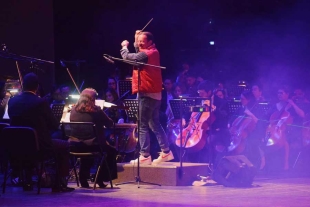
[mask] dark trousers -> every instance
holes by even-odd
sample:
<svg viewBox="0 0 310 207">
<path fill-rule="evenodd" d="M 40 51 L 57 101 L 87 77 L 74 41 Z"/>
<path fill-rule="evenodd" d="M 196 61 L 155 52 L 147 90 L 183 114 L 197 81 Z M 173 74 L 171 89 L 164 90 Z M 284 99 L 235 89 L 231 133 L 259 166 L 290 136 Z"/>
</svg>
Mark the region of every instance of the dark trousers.
<svg viewBox="0 0 310 207">
<path fill-rule="evenodd" d="M 151 129 L 154 133 L 155 134 L 158 141 L 160 147 L 162 151 L 166 151 L 169 150 L 169 145 L 167 137 L 165 132 L 162 127 L 160 123 L 159 117 L 159 113 L 161 102 L 160 100 L 156 100 L 149 97 L 140 97 L 139 100 L 139 106 L 140 128 L 140 132 L 139 136 L 140 140 L 140 146 L 141 148 L 140 153 L 145 156 L 151 155 L 150 154 L 150 138 L 149 129 Z"/>
</svg>

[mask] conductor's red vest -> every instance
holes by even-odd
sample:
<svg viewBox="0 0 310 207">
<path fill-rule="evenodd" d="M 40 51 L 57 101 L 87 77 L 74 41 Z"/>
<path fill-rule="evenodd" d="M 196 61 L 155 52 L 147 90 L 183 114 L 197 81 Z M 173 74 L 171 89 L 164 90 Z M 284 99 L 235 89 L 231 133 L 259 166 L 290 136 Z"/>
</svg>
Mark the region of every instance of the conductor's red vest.
<svg viewBox="0 0 310 207">
<path fill-rule="evenodd" d="M 162 80 L 161 69 L 155 67 L 143 65 L 140 70 L 140 79 L 141 83 L 140 88 L 140 92 L 145 93 L 157 93 L 162 91 Z M 148 58 L 147 64 L 149 64 L 159 66 L 160 64 L 160 58 L 159 53 L 154 44 L 152 45 L 146 49 L 141 49 L 138 51 L 143 52 L 147 54 Z M 132 93 L 137 93 L 138 91 L 138 71 L 136 68 L 133 70 L 132 79 Z"/>
</svg>

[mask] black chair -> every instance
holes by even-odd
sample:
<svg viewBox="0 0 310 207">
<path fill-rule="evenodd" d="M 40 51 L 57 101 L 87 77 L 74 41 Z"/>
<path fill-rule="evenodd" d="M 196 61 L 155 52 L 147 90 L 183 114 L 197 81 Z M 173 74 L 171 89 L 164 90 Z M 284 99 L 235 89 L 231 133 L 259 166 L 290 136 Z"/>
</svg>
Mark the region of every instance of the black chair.
<svg viewBox="0 0 310 207">
<path fill-rule="evenodd" d="M 37 193 L 40 194 L 41 184 L 41 180 L 43 172 L 44 166 L 44 158 L 43 154 L 40 150 L 37 133 L 33 128 L 27 127 L 5 127 L 1 133 L 1 138 L 0 142 L 4 149 L 5 162 L 4 169 L 3 193 L 5 193 L 6 184 L 8 176 L 9 166 L 9 161 L 14 160 L 15 167 L 19 170 L 24 170 L 26 165 L 34 165 L 38 173 L 38 186 Z M 39 164 L 40 168 L 37 168 Z"/>
<path fill-rule="evenodd" d="M 108 172 L 111 188 L 113 188 L 113 186 L 109 167 L 106 159 L 107 153 L 103 149 L 99 142 L 96 131 L 96 127 L 94 123 L 88 122 L 61 122 L 61 126 L 64 136 L 72 140 L 76 140 L 75 147 L 70 147 L 70 154 L 75 158 L 90 157 L 99 158 L 100 161 L 98 165 L 93 188 L 95 191 L 99 173 L 100 173 L 104 164 L 105 164 Z M 73 137 L 72 135 L 72 131 L 79 132 L 79 138 Z M 76 178 L 78 178 L 76 170 L 76 166 L 74 163 L 73 168 Z M 78 146 L 80 142 L 83 146 L 83 151 L 80 151 Z M 79 179 L 76 179 L 77 183 L 77 186 L 79 186 Z M 88 145 L 89 147 L 84 148 Z"/>
</svg>

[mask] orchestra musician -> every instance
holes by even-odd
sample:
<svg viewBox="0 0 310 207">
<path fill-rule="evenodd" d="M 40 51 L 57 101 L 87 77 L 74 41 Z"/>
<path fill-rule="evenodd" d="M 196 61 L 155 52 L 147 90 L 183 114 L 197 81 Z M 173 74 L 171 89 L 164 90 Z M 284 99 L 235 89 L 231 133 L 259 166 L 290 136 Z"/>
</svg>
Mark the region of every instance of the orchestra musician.
<svg viewBox="0 0 310 207">
<path fill-rule="evenodd" d="M 252 92 L 254 96 L 256 101 L 261 102 L 267 101 L 266 100 L 263 95 L 262 86 L 260 84 L 256 83 L 252 85 Z"/>
<path fill-rule="evenodd" d="M 56 159 L 60 180 L 54 181 L 52 189 L 53 192 L 69 192 L 75 189 L 67 187 L 66 177 L 69 175 L 69 146 L 68 142 L 60 139 L 51 139 L 50 131 L 58 129 L 59 123 L 55 118 L 46 100 L 37 96 L 36 92 L 39 86 L 38 76 L 33 73 L 29 73 L 24 77 L 23 86 L 23 92 L 19 95 L 15 96 L 8 101 L 8 112 L 10 119 L 10 126 L 24 126 L 31 127 L 36 130 L 39 140 L 40 149 L 44 152 L 46 156 L 52 156 Z M 32 182 L 32 176 L 31 165 L 30 168 L 26 169 L 26 179 L 23 188 L 28 191 L 33 189 Z M 13 167 L 15 166 L 11 163 Z"/>
<path fill-rule="evenodd" d="M 105 138 L 103 134 L 103 126 L 108 127 L 113 127 L 113 121 L 102 111 L 100 107 L 95 105 L 95 100 L 97 93 L 94 89 L 90 88 L 86 88 L 81 92 L 80 97 L 76 105 L 72 108 L 70 116 L 70 122 L 93 122 L 96 126 L 97 138 L 100 143 L 85 143 L 79 139 L 83 139 L 83 136 L 87 136 L 87 133 L 85 133 L 85 129 L 77 128 L 72 128 L 72 132 L 69 139 L 70 147 L 75 149 L 78 151 L 88 151 L 96 147 L 103 146 L 107 153 L 107 160 L 110 170 L 112 179 L 117 178 L 116 155 L 117 153 L 115 149 L 106 144 Z M 87 180 L 90 174 L 90 169 L 94 162 L 94 158 L 80 158 L 81 165 L 80 166 L 79 177 L 82 188 L 88 188 L 89 186 Z M 102 169 L 98 177 L 97 183 L 101 189 L 107 187 L 103 182 L 109 180 L 107 174 L 107 169 Z M 105 168 L 105 165 L 102 167 Z"/>
<path fill-rule="evenodd" d="M 153 163 L 156 164 L 174 159 L 174 157 L 169 147 L 169 143 L 165 132 L 160 123 L 159 116 L 159 112 L 161 104 L 162 94 L 161 95 L 162 87 L 162 80 L 161 69 L 144 65 L 140 67 L 140 84 L 138 84 L 138 71 L 136 66 L 133 71 L 132 84 L 132 93 L 139 93 L 139 116 L 140 124 L 139 128 L 140 148 L 140 158 L 131 161 L 132 164 L 137 164 L 139 159 L 139 163 L 148 165 L 152 164 L 150 152 L 150 139 L 149 128 L 153 131 L 156 136 L 161 149 L 161 153 L 157 159 L 153 160 Z M 160 65 L 159 53 L 155 45 L 153 35 L 149 32 L 142 32 L 137 29 L 135 36 L 135 41 L 134 45 L 137 53 L 129 53 L 128 47 L 129 43 L 126 39 L 121 44 L 122 47 L 121 52 L 122 58 L 126 60 L 131 60 L 145 63 L 158 66 Z"/>
<path fill-rule="evenodd" d="M 104 109 L 105 113 L 109 116 L 108 117 L 112 119 L 114 123 L 124 123 L 124 122 L 126 119 L 126 115 L 124 110 L 116 109 L 112 107 L 110 108 Z M 123 104 L 121 103 L 117 103 L 117 102 L 119 98 L 117 92 L 113 89 L 109 88 L 105 90 L 105 95 L 104 93 L 103 99 L 107 102 L 115 104 L 118 106 L 120 106 Z"/>
<path fill-rule="evenodd" d="M 259 119 L 257 117 L 253 112 L 253 110 L 255 103 L 254 97 L 251 91 L 243 91 L 240 98 L 241 103 L 241 107 L 236 111 L 235 115 L 231 117 L 229 129 L 231 137 L 231 142 L 229 147 L 228 148 L 229 153 L 235 155 L 242 154 L 246 153 L 243 151 L 245 151 L 247 140 L 246 140 L 248 136 L 254 129 Z"/>
<path fill-rule="evenodd" d="M 290 92 L 288 86 L 283 86 L 278 89 L 278 101 L 275 106 L 271 110 L 270 123 L 267 129 L 267 133 L 269 137 L 268 139 L 267 146 L 278 146 L 284 150 L 284 164 L 283 169 L 288 171 L 289 167 L 289 155 L 290 149 L 289 142 L 295 141 L 292 139 L 301 139 L 301 133 L 296 133 L 292 136 L 288 136 L 290 131 L 293 129 L 299 131 L 295 126 L 302 126 L 302 121 L 305 116 L 304 110 L 295 103 L 290 97 Z"/>
<path fill-rule="evenodd" d="M 218 160 L 220 159 L 222 154 L 227 152 L 227 148 L 229 144 L 229 133 L 227 125 L 228 125 L 228 103 L 226 99 L 224 90 L 216 89 L 212 96 L 212 84 L 206 81 L 204 81 L 198 85 L 198 92 L 200 97 L 205 97 L 211 99 L 212 107 L 209 119 L 206 121 L 208 125 L 210 132 L 210 139 L 208 144 L 209 146 L 209 158 L 211 163 L 216 165 Z M 209 106 L 209 103 L 206 104 Z"/>
<path fill-rule="evenodd" d="M 214 104 L 216 108 L 214 112 L 215 119 L 212 125 L 211 130 L 211 145 L 213 145 L 213 150 L 215 149 L 214 153 L 214 157 L 219 159 L 221 157 L 217 157 L 222 153 L 227 152 L 227 148 L 229 145 L 230 141 L 229 137 L 230 137 L 228 129 L 229 112 L 228 107 L 228 102 L 226 98 L 225 91 L 220 89 L 217 89 L 214 93 L 213 104 Z"/>
</svg>

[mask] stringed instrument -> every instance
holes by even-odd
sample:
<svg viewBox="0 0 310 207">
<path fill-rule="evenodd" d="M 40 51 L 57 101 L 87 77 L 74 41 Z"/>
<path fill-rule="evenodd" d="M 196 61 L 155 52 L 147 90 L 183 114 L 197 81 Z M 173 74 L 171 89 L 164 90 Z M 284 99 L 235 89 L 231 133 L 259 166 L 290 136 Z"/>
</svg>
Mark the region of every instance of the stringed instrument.
<svg viewBox="0 0 310 207">
<path fill-rule="evenodd" d="M 236 118 L 232 124 L 229 130 L 231 137 L 231 142 L 229 148 L 228 146 L 228 151 L 234 154 L 241 154 L 245 149 L 246 143 L 246 139 L 250 132 L 251 133 L 253 131 L 256 125 L 255 121 L 250 117 L 248 115 L 244 115 Z"/>
<path fill-rule="evenodd" d="M 203 123 L 209 118 L 210 114 L 209 112 L 193 112 L 191 116 L 190 121 L 187 127 L 182 130 L 182 137 L 180 132 L 175 142 L 175 144 L 179 147 L 181 147 L 181 136 L 182 138 L 182 146 L 186 149 L 188 149 L 193 152 L 201 150 L 205 145 L 207 140 L 207 135 L 206 131 L 209 129 L 203 127 Z"/>
<path fill-rule="evenodd" d="M 192 152 L 198 151 L 202 149 L 205 145 L 206 144 L 208 135 L 207 132 L 210 128 L 211 125 L 215 119 L 214 115 L 210 116 L 209 107 L 205 107 L 206 112 L 192 112 L 191 116 L 190 121 L 187 127 L 182 130 L 182 135 L 180 132 L 176 139 L 175 144 L 179 147 L 181 147 L 181 136 L 182 138 L 182 145 L 185 149 L 189 149 Z M 202 105 L 205 106 L 209 106 L 211 101 L 207 100 L 206 99 Z"/>
<path fill-rule="evenodd" d="M 271 115 L 270 119 L 270 123 L 266 131 L 266 146 L 282 146 L 285 144 L 286 140 L 285 133 L 286 135 L 286 127 L 288 124 L 292 124 L 293 120 L 292 116 L 290 114 L 286 109 L 288 105 L 288 103 L 287 103 L 279 110 L 278 110 Z"/>
<path fill-rule="evenodd" d="M 302 132 L 302 142 L 303 146 L 309 146 L 310 142 L 310 114 L 307 114 L 305 118 L 304 117 Z"/>
</svg>

